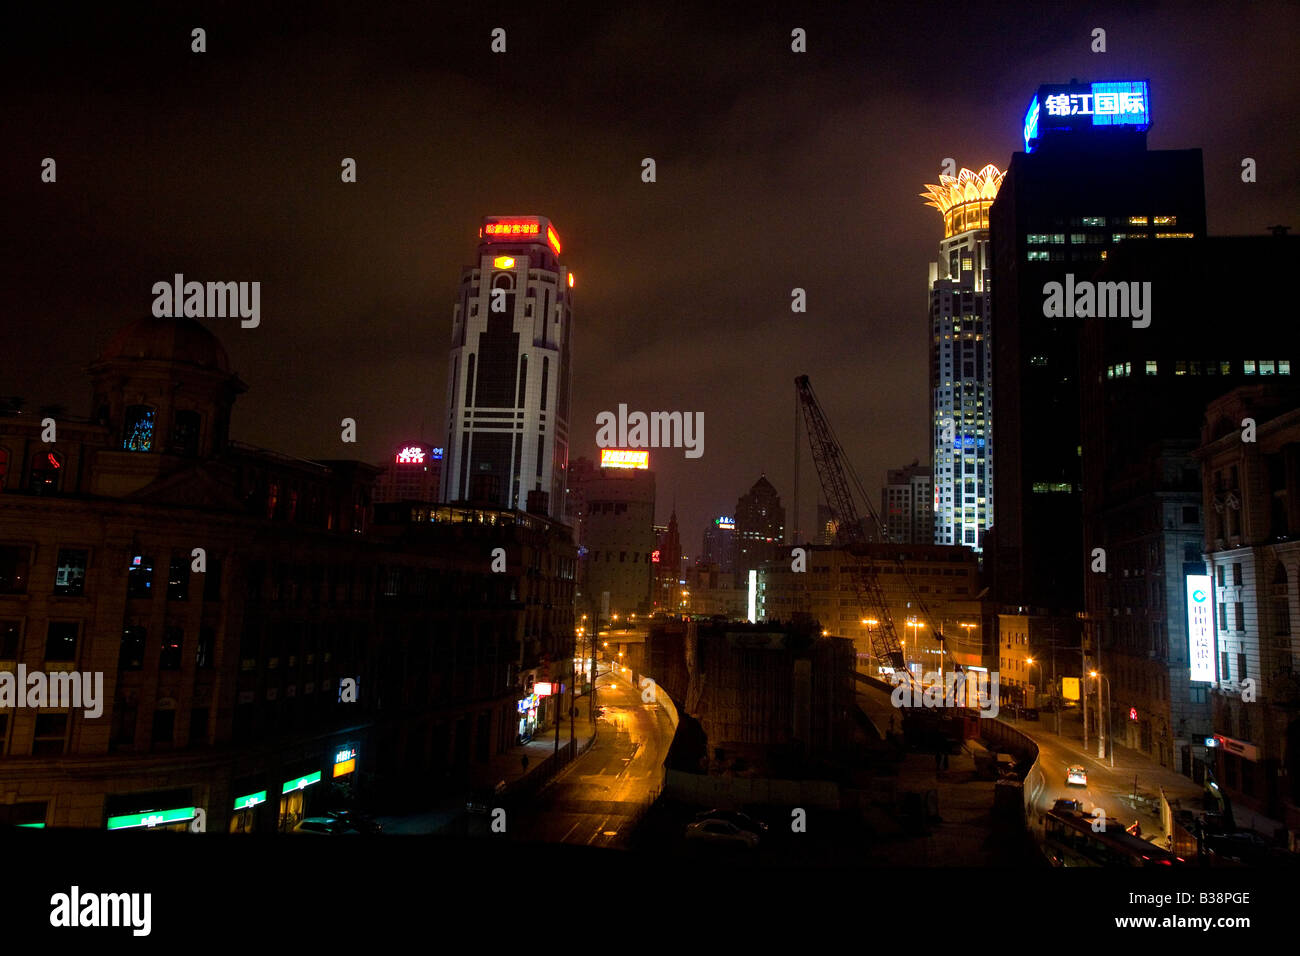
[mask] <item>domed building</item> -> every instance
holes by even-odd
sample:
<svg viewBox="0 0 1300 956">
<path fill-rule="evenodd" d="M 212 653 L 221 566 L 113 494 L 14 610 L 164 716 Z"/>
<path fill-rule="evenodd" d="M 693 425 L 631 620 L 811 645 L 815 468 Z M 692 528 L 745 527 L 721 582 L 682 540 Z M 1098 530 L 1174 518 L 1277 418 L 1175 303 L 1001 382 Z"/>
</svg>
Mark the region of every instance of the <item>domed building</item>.
<svg viewBox="0 0 1300 956">
<path fill-rule="evenodd" d="M 543 668 L 572 658 L 573 547 L 568 529 L 535 514 L 436 507 L 411 514 L 399 507 L 377 524 L 371 498 L 378 468 L 352 460 L 305 460 L 230 440 L 233 402 L 246 390 L 217 337 L 193 319 L 149 317 L 120 328 L 90 366 L 92 417 L 0 416 L 0 826 L 288 832 L 307 815 L 346 805 L 379 806 L 401 794 L 437 795 L 437 787 L 497 782 L 492 760 L 514 744 L 519 701 L 534 680 L 559 679 Z M 79 692 L 69 699 L 15 700 L 13 675 L 67 673 Z M 483 556 L 499 545 L 509 554 L 507 573 L 493 573 Z"/>
</svg>

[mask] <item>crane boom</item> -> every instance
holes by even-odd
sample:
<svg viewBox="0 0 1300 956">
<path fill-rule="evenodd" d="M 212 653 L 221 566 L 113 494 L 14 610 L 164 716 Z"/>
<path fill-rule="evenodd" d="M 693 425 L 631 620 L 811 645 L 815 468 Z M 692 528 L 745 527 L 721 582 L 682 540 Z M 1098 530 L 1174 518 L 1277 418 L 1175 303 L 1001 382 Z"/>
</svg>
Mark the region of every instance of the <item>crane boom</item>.
<svg viewBox="0 0 1300 956">
<path fill-rule="evenodd" d="M 814 394 L 807 374 L 795 379 L 797 393 L 803 411 L 815 466 L 836 528 L 836 542 L 854 552 L 861 552 L 867 540 L 849 485 L 842 450 Z M 908 674 L 902 648 L 873 562 L 867 561 L 864 565 L 853 564 L 853 577 L 860 607 L 870 610 L 875 616 L 878 626 L 868 629 L 873 650 L 877 658 L 888 663 L 898 672 Z"/>
</svg>

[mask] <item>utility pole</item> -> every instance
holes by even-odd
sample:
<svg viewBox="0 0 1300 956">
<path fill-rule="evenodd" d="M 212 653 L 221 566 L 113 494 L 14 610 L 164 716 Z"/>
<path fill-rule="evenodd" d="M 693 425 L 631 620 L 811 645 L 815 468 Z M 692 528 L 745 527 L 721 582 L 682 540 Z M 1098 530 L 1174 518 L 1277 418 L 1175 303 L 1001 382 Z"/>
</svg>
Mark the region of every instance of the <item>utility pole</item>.
<svg viewBox="0 0 1300 956">
<path fill-rule="evenodd" d="M 1088 717 L 1087 692 L 1086 637 L 1086 621 L 1081 624 L 1081 668 L 1080 681 L 1081 709 L 1083 721 L 1083 750 L 1087 750 Z"/>
<path fill-rule="evenodd" d="M 1060 715 L 1062 700 L 1058 692 L 1057 677 L 1055 667 L 1055 623 L 1053 618 L 1051 628 L 1051 637 L 1050 641 L 1051 645 L 1052 665 L 1052 692 L 1054 700 L 1055 721 L 1056 725 L 1056 733 L 1059 738 L 1060 734 Z"/>
</svg>

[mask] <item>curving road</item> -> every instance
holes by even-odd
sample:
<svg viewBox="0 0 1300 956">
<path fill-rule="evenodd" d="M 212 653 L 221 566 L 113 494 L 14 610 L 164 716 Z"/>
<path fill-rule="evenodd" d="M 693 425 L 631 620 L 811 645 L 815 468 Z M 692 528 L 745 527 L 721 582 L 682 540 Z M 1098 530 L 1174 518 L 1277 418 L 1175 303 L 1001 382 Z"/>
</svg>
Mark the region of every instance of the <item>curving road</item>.
<svg viewBox="0 0 1300 956">
<path fill-rule="evenodd" d="M 604 713 L 599 717 L 596 743 L 530 803 L 515 810 L 509 830 L 512 839 L 623 848 L 639 815 L 653 800 L 662 781 L 662 765 L 674 732 L 665 710 L 657 704 L 643 702 L 628 680 L 602 673 L 597 684 L 597 703 Z"/>
</svg>

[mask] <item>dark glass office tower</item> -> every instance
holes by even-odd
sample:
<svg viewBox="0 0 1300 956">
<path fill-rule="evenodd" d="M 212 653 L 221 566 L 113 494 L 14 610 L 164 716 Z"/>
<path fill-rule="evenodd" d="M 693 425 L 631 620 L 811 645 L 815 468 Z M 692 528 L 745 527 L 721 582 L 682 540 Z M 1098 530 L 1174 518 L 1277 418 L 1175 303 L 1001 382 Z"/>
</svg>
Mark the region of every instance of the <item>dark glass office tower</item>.
<svg viewBox="0 0 1300 956">
<path fill-rule="evenodd" d="M 1090 279 L 1115 244 L 1131 241 L 1175 242 L 1204 237 L 1206 225 L 1201 150 L 1148 151 L 1145 144 L 1151 113 L 1146 82 L 1077 84 L 1040 87 L 1024 120 L 1026 151 L 1015 153 L 990 212 L 993 267 L 994 381 L 994 572 L 997 597 L 1004 602 L 1072 612 L 1082 608 L 1083 560 L 1079 361 L 1081 319 L 1044 317 L 1045 283 Z"/>
</svg>

